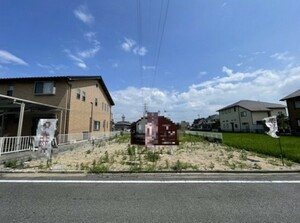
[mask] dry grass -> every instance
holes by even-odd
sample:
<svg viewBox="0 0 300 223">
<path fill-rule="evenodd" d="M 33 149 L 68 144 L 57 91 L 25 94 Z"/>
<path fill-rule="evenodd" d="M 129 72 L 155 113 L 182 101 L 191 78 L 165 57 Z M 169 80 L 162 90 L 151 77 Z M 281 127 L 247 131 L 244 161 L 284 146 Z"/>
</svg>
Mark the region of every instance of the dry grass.
<svg viewBox="0 0 300 223">
<path fill-rule="evenodd" d="M 204 141 L 200 142 L 187 142 L 183 143 L 178 146 L 159 146 L 147 149 L 144 147 L 135 147 L 128 144 L 128 141 L 115 139 L 111 141 L 96 145 L 93 149 L 92 145 L 79 148 L 73 151 L 68 151 L 60 154 L 53 158 L 50 168 L 56 170 L 84 170 L 92 172 L 117 171 L 140 171 L 138 170 L 149 171 L 154 170 L 169 171 L 173 170 L 177 171 L 186 170 L 259 170 L 300 170 L 300 164 L 287 161 L 285 166 L 282 167 L 281 160 L 273 157 L 261 156 L 252 152 L 245 151 L 214 143 Z M 28 168 L 46 168 L 46 160 L 35 160 L 28 163 Z"/>
</svg>

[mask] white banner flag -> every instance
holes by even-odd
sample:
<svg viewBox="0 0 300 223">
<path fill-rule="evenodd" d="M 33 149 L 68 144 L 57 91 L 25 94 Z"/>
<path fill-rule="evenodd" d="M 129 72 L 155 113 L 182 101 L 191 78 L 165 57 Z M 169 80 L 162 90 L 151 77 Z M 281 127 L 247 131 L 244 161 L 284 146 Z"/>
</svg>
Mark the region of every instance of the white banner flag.
<svg viewBox="0 0 300 223">
<path fill-rule="evenodd" d="M 37 127 L 36 138 L 36 143 L 41 150 L 47 157 L 49 160 L 51 153 L 51 147 L 52 149 L 51 143 L 54 138 L 55 131 L 56 129 L 56 125 L 57 119 L 40 119 Z"/>
<path fill-rule="evenodd" d="M 266 133 L 272 137 L 275 138 L 279 138 L 279 136 L 277 136 L 276 132 L 278 132 L 277 120 L 276 116 L 271 116 L 273 117 L 264 118 L 266 126 L 269 127 L 269 131 L 267 132 Z"/>
</svg>

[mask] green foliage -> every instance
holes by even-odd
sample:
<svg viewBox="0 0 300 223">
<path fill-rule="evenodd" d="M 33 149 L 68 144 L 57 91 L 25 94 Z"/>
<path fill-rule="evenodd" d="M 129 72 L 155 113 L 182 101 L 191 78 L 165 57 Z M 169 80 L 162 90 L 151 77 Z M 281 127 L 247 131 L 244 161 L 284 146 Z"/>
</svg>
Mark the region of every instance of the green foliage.
<svg viewBox="0 0 300 223">
<path fill-rule="evenodd" d="M 11 159 L 13 160 L 9 160 L 5 162 L 4 163 L 4 167 L 11 168 L 15 169 L 17 166 L 17 160 L 15 159 Z"/>
<path fill-rule="evenodd" d="M 100 165 L 92 165 L 91 169 L 90 167 L 89 169 L 89 173 L 101 173 L 106 172 L 110 169 L 108 167 L 102 164 Z"/>
<path fill-rule="evenodd" d="M 177 160 L 177 162 L 170 168 L 176 171 L 180 171 L 184 170 L 189 169 L 197 170 L 198 168 L 198 166 L 194 165 L 192 165 L 191 163 L 183 162 L 179 161 L 181 160 Z"/>
<path fill-rule="evenodd" d="M 128 145 L 127 152 L 128 150 L 128 155 L 132 156 L 135 155 L 135 146 L 132 146 Z"/>
<path fill-rule="evenodd" d="M 224 144 L 228 146 L 255 152 L 263 154 L 280 158 L 280 153 L 279 140 L 271 137 L 265 134 L 243 133 L 223 133 Z M 283 153 L 283 157 L 292 161 L 300 163 L 300 138 L 293 136 L 282 136 L 280 137 Z"/>
<path fill-rule="evenodd" d="M 247 159 L 247 154 L 245 150 L 242 150 L 239 157 L 241 158 L 239 159 L 246 161 Z"/>
<path fill-rule="evenodd" d="M 165 160 L 165 169 L 169 169 L 170 166 L 169 161 L 170 160 Z"/>
<path fill-rule="evenodd" d="M 109 155 L 107 151 L 105 151 L 105 154 L 99 158 L 98 164 L 109 163 L 110 159 L 109 161 Z"/>
<path fill-rule="evenodd" d="M 188 142 L 192 143 L 201 142 L 203 141 L 203 137 L 195 135 L 188 134 L 184 133 L 180 133 L 182 134 L 179 134 L 179 141 L 182 143 L 188 143 Z"/>
<path fill-rule="evenodd" d="M 160 159 L 160 154 L 158 152 L 154 152 L 154 154 L 152 151 L 148 151 L 145 156 L 145 159 L 150 162 L 155 162 Z"/>
<path fill-rule="evenodd" d="M 86 164 L 82 163 L 80 165 L 80 170 L 88 170 L 89 168 L 90 167 Z"/>
<path fill-rule="evenodd" d="M 118 138 L 114 139 L 116 140 L 116 142 L 120 144 L 121 143 L 129 143 L 130 141 L 130 134 L 126 133 L 124 133 L 122 134 L 116 137 Z"/>
</svg>

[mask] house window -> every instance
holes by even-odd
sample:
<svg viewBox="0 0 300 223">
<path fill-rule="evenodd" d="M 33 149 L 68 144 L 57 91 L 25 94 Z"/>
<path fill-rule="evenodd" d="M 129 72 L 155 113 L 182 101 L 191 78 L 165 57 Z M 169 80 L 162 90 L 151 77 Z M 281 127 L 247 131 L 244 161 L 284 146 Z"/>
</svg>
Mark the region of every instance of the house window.
<svg viewBox="0 0 300 223">
<path fill-rule="evenodd" d="M 299 100 L 294 102 L 294 107 L 298 109 L 299 107 L 300 109 L 300 101 Z"/>
<path fill-rule="evenodd" d="M 102 102 L 102 112 L 104 109 L 104 102 Z"/>
<path fill-rule="evenodd" d="M 77 90 L 76 98 L 80 100 L 81 96 L 81 91 L 82 90 L 78 89 Z"/>
<path fill-rule="evenodd" d="M 300 119 L 297 119 L 297 126 L 300 127 Z"/>
<path fill-rule="evenodd" d="M 83 91 L 82 94 L 82 101 L 86 101 L 86 92 Z"/>
<path fill-rule="evenodd" d="M 53 94 L 54 96 L 56 89 L 53 81 L 50 82 L 46 81 L 37 81 L 39 82 L 35 82 L 35 89 L 34 93 L 37 95 L 48 94 L 46 95 Z"/>
<path fill-rule="evenodd" d="M 98 100 L 99 99 L 95 98 L 95 106 L 98 106 Z"/>
<path fill-rule="evenodd" d="M 247 115 L 246 111 L 242 111 L 241 113 L 241 117 L 246 117 Z"/>
<path fill-rule="evenodd" d="M 13 85 L 9 85 L 8 88 L 7 92 L 7 96 L 13 96 L 14 85 L 13 87 Z"/>
<path fill-rule="evenodd" d="M 94 121 L 94 131 L 99 131 L 100 129 L 100 121 Z"/>
</svg>

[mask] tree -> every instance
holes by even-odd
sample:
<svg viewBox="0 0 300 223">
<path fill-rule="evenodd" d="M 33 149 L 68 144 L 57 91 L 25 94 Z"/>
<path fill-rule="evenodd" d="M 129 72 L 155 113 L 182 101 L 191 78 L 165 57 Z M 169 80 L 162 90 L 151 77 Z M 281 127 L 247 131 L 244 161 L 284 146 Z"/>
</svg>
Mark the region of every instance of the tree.
<svg viewBox="0 0 300 223">
<path fill-rule="evenodd" d="M 281 112 L 277 115 L 277 119 L 278 129 L 280 130 L 284 130 L 289 128 L 289 120 L 287 116 Z"/>
</svg>

